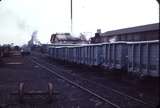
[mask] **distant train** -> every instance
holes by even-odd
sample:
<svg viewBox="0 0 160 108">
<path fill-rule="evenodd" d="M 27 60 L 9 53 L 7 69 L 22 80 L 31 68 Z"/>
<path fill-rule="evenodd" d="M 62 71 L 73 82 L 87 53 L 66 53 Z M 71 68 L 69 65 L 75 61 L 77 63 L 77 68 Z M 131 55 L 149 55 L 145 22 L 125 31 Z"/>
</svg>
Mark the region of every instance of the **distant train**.
<svg viewBox="0 0 160 108">
<path fill-rule="evenodd" d="M 51 46 L 48 48 L 48 52 L 49 56 L 50 57 L 54 59 L 65 61 L 78 64 L 84 64 L 90 66 L 98 66 L 107 69 L 111 69 L 126 70 L 127 72 L 134 73 L 141 76 L 151 76 L 158 77 L 159 75 L 159 40 L 156 40 L 152 41 L 146 41 L 130 42 L 126 42 L 122 41 L 111 43 L 91 44 L 84 45 L 70 46 Z"/>
</svg>

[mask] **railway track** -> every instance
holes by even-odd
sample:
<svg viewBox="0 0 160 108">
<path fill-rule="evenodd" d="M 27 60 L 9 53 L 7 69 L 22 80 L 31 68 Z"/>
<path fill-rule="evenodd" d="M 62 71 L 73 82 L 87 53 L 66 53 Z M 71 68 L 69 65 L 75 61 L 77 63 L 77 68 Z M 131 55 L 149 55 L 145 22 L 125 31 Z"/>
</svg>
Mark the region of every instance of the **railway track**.
<svg viewBox="0 0 160 108">
<path fill-rule="evenodd" d="M 33 61 L 34 63 L 43 68 L 52 73 L 58 77 L 73 85 L 76 87 L 80 88 L 80 89 L 89 93 L 102 100 L 107 103 L 108 103 L 114 107 L 116 108 L 120 108 L 121 107 L 113 103 L 107 99 L 99 95 L 84 87 L 78 84 L 63 76 L 59 74 L 45 66 L 44 66 L 36 61 L 34 59 Z"/>
<path fill-rule="evenodd" d="M 155 106 L 151 104 L 149 104 L 145 102 L 144 101 L 134 97 L 130 96 L 119 91 L 106 86 L 104 86 L 93 81 L 87 80 L 89 79 L 81 78 L 81 77 L 70 74 L 69 75 L 66 71 L 64 76 L 61 72 L 66 70 L 60 69 L 51 64 L 47 63 L 40 63 L 40 60 L 36 59 L 38 58 L 33 57 L 34 60 L 32 61 L 41 67 L 52 73 L 60 78 L 77 87 L 91 94 L 107 103 L 111 104 L 113 107 L 118 108 L 139 108 L 137 107 L 144 108 L 155 108 Z M 102 92 L 98 92 L 100 91 L 97 89 L 101 89 Z M 49 67 L 47 66 L 44 65 L 49 65 Z M 56 72 L 59 71 L 58 73 Z M 50 67 L 52 68 L 49 68 Z"/>
</svg>

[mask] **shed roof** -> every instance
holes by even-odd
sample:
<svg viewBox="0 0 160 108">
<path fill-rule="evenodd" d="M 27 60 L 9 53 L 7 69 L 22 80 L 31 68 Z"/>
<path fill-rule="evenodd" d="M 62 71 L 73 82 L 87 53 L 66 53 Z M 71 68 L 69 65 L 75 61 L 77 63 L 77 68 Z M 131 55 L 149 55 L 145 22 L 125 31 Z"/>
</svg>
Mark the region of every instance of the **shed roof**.
<svg viewBox="0 0 160 108">
<path fill-rule="evenodd" d="M 150 31 L 159 30 L 159 23 L 153 23 L 155 24 L 150 24 L 146 25 L 133 27 L 121 29 L 110 31 L 109 31 L 102 33 L 102 36 L 109 36 L 123 34 L 135 33 L 139 32 Z"/>
<path fill-rule="evenodd" d="M 56 37 L 58 40 L 67 41 L 73 41 L 82 40 L 80 38 L 71 36 L 70 34 L 53 34 L 51 38 L 55 39 Z"/>
</svg>

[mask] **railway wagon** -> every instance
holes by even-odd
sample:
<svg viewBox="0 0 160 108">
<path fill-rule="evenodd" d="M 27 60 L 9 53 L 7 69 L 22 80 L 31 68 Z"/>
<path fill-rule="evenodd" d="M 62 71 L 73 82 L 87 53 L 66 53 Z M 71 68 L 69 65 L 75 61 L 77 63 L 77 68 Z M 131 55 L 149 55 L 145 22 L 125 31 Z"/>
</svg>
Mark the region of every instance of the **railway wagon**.
<svg viewBox="0 0 160 108">
<path fill-rule="evenodd" d="M 92 46 L 88 45 L 87 50 L 87 65 L 91 65 L 91 47 Z"/>
<path fill-rule="evenodd" d="M 81 52 L 80 54 L 81 49 L 80 51 L 80 46 L 76 48 L 77 61 L 75 62 L 78 64 L 80 64 L 80 60 L 81 54 L 80 56 Z"/>
<path fill-rule="evenodd" d="M 50 48 L 49 49 L 51 54 L 50 55 L 52 56 L 50 57 L 54 59 L 55 57 L 55 49 L 56 48 L 52 47 Z"/>
<path fill-rule="evenodd" d="M 48 49 L 48 56 L 51 57 L 51 50 L 53 49 L 49 48 Z"/>
<path fill-rule="evenodd" d="M 83 54 L 84 52 L 83 61 L 86 66 L 87 65 L 87 45 L 83 47 Z"/>
<path fill-rule="evenodd" d="M 52 58 L 57 59 L 59 58 L 63 60 L 64 58 L 67 59 L 68 53 L 67 55 L 68 51 L 67 48 L 69 47 L 80 46 L 80 44 L 53 44 L 49 45 L 49 44 L 45 47 L 47 47 L 47 51 L 50 56 L 51 56 L 51 52 L 52 54 Z M 63 54 L 60 53 L 61 51 L 62 53 Z M 61 57 L 63 58 L 60 58 Z"/>
<path fill-rule="evenodd" d="M 128 72 L 136 73 L 137 74 L 141 76 L 147 75 L 148 76 L 159 76 L 159 40 L 156 40 L 154 41 L 135 42 L 128 42 Z"/>
<path fill-rule="evenodd" d="M 67 61 L 67 57 L 68 55 L 67 51 L 69 51 L 67 49 L 69 48 L 65 47 L 64 48 L 64 53 L 63 51 L 64 55 L 64 61 Z"/>
<path fill-rule="evenodd" d="M 87 46 L 86 47 L 86 51 L 87 49 L 86 54 L 86 64 L 90 66 L 92 66 L 96 63 L 93 63 L 96 61 L 93 61 L 97 59 L 97 56 L 94 56 L 96 52 L 94 50 L 97 48 L 93 48 L 97 45 L 95 44 L 91 44 Z"/>
<path fill-rule="evenodd" d="M 77 52 L 77 47 L 73 47 L 73 63 L 77 63 L 78 59 L 78 58 L 77 55 L 78 57 Z"/>
<path fill-rule="evenodd" d="M 54 51 L 54 59 L 58 59 L 58 47 L 56 47 Z"/>
<path fill-rule="evenodd" d="M 75 48 L 72 47 L 71 50 L 71 62 L 74 63 L 75 55 Z"/>
<path fill-rule="evenodd" d="M 89 62 L 90 64 L 88 65 L 94 66 L 98 66 L 102 64 L 102 56 L 103 58 L 102 53 L 102 44 L 92 44 L 91 46 L 90 44 L 90 49 L 87 51 L 90 51 L 90 53 L 88 53 L 89 58 Z"/>
<path fill-rule="evenodd" d="M 81 63 L 81 46 L 77 46 L 79 47 L 76 47 L 76 63 L 79 64 Z"/>
<path fill-rule="evenodd" d="M 83 57 L 84 61 L 85 66 L 86 65 L 90 65 L 89 62 L 90 55 L 89 57 L 90 53 L 90 50 L 89 52 L 90 45 L 86 45 L 86 47 L 85 45 L 83 51 L 84 49 L 84 59 Z"/>
<path fill-rule="evenodd" d="M 60 53 L 61 57 L 60 57 L 62 61 L 64 60 L 64 56 L 65 52 L 64 51 L 64 47 L 63 47 L 61 48 L 60 49 Z"/>
<path fill-rule="evenodd" d="M 49 55 L 56 59 L 71 62 L 71 63 L 84 64 L 90 66 L 99 66 L 104 67 L 108 69 L 118 69 L 122 70 L 124 69 L 131 73 L 135 73 L 140 75 L 159 76 L 158 71 L 159 73 L 159 42 L 160 41 L 157 40 L 153 41 L 133 42 L 122 42 L 124 41 L 119 42 L 109 43 L 96 44 L 82 45 L 76 46 L 56 47 L 51 47 L 49 50 Z"/>
<path fill-rule="evenodd" d="M 75 46 L 71 47 L 67 47 L 67 54 L 68 54 L 67 58 L 68 56 L 67 61 L 68 61 L 72 63 L 76 63 L 77 61 L 77 47 Z"/>
<path fill-rule="evenodd" d="M 65 53 L 65 47 L 62 47 L 61 50 L 62 58 L 63 62 L 65 59 L 65 55 L 66 51 Z"/>
<path fill-rule="evenodd" d="M 65 52 L 66 50 L 66 57 L 65 61 L 68 61 L 69 54 L 69 50 L 67 46 Z"/>
<path fill-rule="evenodd" d="M 69 49 L 70 48 L 66 47 L 66 57 L 65 61 L 68 61 L 69 55 Z"/>
<path fill-rule="evenodd" d="M 90 57 L 91 59 L 90 54 L 91 54 L 90 50 L 91 48 L 90 47 L 92 46 L 88 45 L 87 46 L 87 59 L 86 63 L 89 67 L 90 65 Z"/>
<path fill-rule="evenodd" d="M 63 56 L 64 52 L 63 51 L 63 47 L 59 47 L 58 50 L 58 58 L 59 60 L 63 60 Z"/>
<path fill-rule="evenodd" d="M 71 62 L 73 61 L 73 48 L 72 47 L 68 47 L 68 61 Z"/>
<path fill-rule="evenodd" d="M 72 53 L 71 52 L 72 48 L 71 47 L 67 47 L 67 61 L 70 62 L 71 62 L 72 57 Z"/>
<path fill-rule="evenodd" d="M 103 55 L 102 59 L 103 57 L 103 62 L 102 66 L 106 67 L 104 68 L 115 69 L 127 69 L 127 65 L 126 67 L 127 61 L 127 44 L 128 43 L 124 42 L 120 41 L 122 42 L 107 43 L 104 43 L 103 46 L 102 50 L 103 52 L 102 56 Z"/>
<path fill-rule="evenodd" d="M 58 51 L 56 46 L 54 49 L 54 56 L 53 54 L 55 60 L 56 58 L 57 60 Z"/>
<path fill-rule="evenodd" d="M 94 65 L 94 53 L 95 55 L 94 50 L 94 45 L 91 45 L 90 48 L 90 64 L 91 66 Z"/>
<path fill-rule="evenodd" d="M 84 51 L 85 47 L 83 46 L 81 46 L 80 49 L 80 57 L 81 61 L 80 59 L 80 64 L 84 64 L 85 60 L 85 56 L 84 58 L 85 54 L 85 49 Z"/>
<path fill-rule="evenodd" d="M 55 47 L 54 50 L 54 56 L 53 54 L 54 58 L 54 59 L 61 60 L 61 56 L 60 51 L 61 47 Z"/>
<path fill-rule="evenodd" d="M 78 51 L 78 47 L 74 47 L 74 63 L 77 64 L 78 60 L 78 53 L 77 55 Z"/>
<path fill-rule="evenodd" d="M 74 55 L 75 57 L 74 51 L 74 47 L 71 47 L 70 49 L 71 57 L 70 55 L 71 63 L 74 63 Z"/>
<path fill-rule="evenodd" d="M 48 50 L 48 54 L 50 58 L 55 58 L 53 57 L 54 53 L 54 47 L 49 47 Z"/>
<path fill-rule="evenodd" d="M 102 67 L 106 69 L 109 69 L 110 64 L 109 61 L 110 59 L 108 51 L 109 51 L 109 43 L 102 43 L 102 61 L 103 59 Z"/>
<path fill-rule="evenodd" d="M 60 53 L 59 49 L 61 48 L 57 47 L 55 53 L 56 51 L 56 59 L 60 60 L 61 58 L 60 57 Z"/>
</svg>

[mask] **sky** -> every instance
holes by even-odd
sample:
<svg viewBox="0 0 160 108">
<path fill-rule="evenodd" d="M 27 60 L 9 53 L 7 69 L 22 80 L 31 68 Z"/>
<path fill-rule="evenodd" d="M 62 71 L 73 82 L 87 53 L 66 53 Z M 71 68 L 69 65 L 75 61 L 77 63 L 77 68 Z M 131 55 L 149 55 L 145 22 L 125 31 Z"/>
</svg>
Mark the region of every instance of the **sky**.
<svg viewBox="0 0 160 108">
<path fill-rule="evenodd" d="M 70 9 L 70 0 L 2 0 L 0 3 L 0 44 L 8 44 L 13 43 L 16 45 L 22 45 L 27 43 L 31 38 L 31 36 L 34 31 L 38 31 L 37 35 L 37 39 L 42 43 L 49 43 L 51 34 L 59 32 L 71 32 Z M 159 6 L 156 0 L 73 0 L 73 30 L 72 34 L 77 37 L 81 33 L 85 33 L 88 39 L 93 36 L 97 29 L 101 29 L 102 32 L 118 29 L 137 26 L 142 25 L 154 23 L 159 23 Z"/>
</svg>

